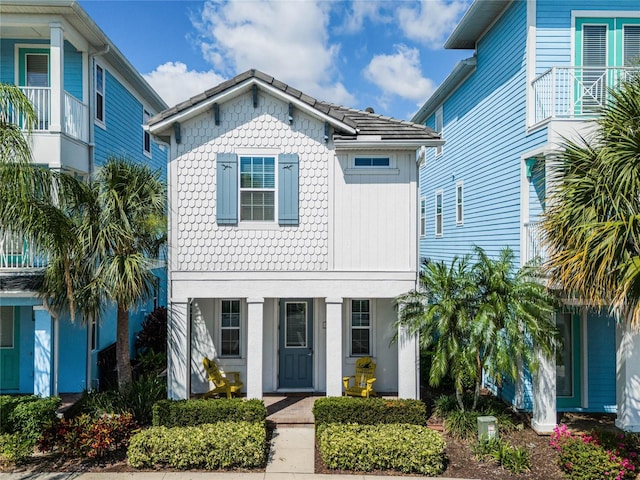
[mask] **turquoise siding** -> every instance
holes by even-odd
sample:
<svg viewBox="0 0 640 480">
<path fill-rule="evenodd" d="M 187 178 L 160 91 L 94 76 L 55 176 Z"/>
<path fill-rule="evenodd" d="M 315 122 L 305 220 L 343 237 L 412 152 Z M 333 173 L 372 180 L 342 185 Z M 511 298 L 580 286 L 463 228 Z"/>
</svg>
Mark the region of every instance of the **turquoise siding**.
<svg viewBox="0 0 640 480">
<path fill-rule="evenodd" d="M 588 394 L 588 409 L 594 411 L 607 411 L 612 412 L 616 411 L 616 360 L 615 320 L 605 312 L 589 311 L 587 316 Z"/>
<path fill-rule="evenodd" d="M 545 129 L 527 136 L 525 128 L 525 100 L 526 2 L 515 2 L 477 45 L 477 69 L 446 101 L 443 108 L 445 144 L 442 155 L 435 157 L 432 149 L 421 172 L 421 194 L 427 198 L 427 237 L 421 240 L 420 255 L 436 260 L 448 260 L 454 255 L 465 255 L 477 244 L 494 256 L 502 247 L 510 246 L 518 259 L 520 240 L 520 185 L 521 153 L 531 149 L 543 142 L 546 136 Z M 434 192 L 438 189 L 444 190 L 443 236 L 437 239 L 434 234 Z M 464 226 L 455 226 L 455 182 L 464 179 Z M 432 117 L 427 123 L 433 125 Z"/>
<path fill-rule="evenodd" d="M 142 163 L 148 164 L 155 169 L 161 169 L 164 178 L 166 181 L 167 151 L 151 141 L 151 158 L 143 154 L 143 105 L 109 70 L 106 66 L 102 65 L 105 69 L 105 127 L 95 124 L 95 163 L 96 167 L 103 165 L 110 156 L 123 156 Z M 152 115 L 159 112 L 150 112 Z"/>
<path fill-rule="evenodd" d="M 86 363 L 87 341 L 87 326 L 81 323 L 79 318 L 76 318 L 75 322 L 71 322 L 69 318 L 64 318 L 59 321 L 59 360 L 58 393 L 73 393 L 83 391 L 86 387 Z"/>
<path fill-rule="evenodd" d="M 597 11 L 602 10 L 602 17 L 612 17 L 607 12 L 615 11 L 620 12 L 638 12 L 640 8 L 637 0 L 588 0 L 565 0 L 561 1 L 551 0 L 537 0 L 536 23 L 537 29 L 536 38 L 536 56 L 537 60 L 536 73 L 540 74 L 552 66 L 566 66 L 574 64 L 571 54 L 572 32 L 572 11 Z"/>
</svg>

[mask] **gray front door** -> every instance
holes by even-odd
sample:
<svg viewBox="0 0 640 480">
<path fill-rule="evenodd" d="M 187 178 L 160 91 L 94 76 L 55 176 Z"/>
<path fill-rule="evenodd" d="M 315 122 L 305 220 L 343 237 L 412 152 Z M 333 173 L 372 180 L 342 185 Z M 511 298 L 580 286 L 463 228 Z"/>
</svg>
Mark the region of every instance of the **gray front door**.
<svg viewBox="0 0 640 480">
<path fill-rule="evenodd" d="M 279 388 L 311 388 L 313 384 L 313 340 L 312 301 L 308 299 L 280 299 L 279 356 Z"/>
</svg>

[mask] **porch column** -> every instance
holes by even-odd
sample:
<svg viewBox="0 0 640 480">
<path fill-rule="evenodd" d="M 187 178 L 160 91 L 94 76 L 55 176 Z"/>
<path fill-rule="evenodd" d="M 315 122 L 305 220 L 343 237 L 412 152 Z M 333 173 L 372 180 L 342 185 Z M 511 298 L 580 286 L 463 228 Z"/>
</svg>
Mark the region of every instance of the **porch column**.
<svg viewBox="0 0 640 480">
<path fill-rule="evenodd" d="M 640 432 L 640 333 L 634 332 L 627 322 L 623 320 L 616 325 L 616 383 L 617 417 L 615 421 L 616 426 L 624 431 Z"/>
<path fill-rule="evenodd" d="M 400 325 L 398 332 L 398 397 L 408 399 L 419 399 L 420 395 L 419 388 L 419 348 L 417 335 L 413 336 L 409 335 L 405 326 Z"/>
<path fill-rule="evenodd" d="M 343 346 L 342 335 L 342 308 L 343 298 L 327 298 L 326 301 L 326 396 L 342 396 L 342 378 L 343 372 L 342 367 L 342 363 L 344 355 L 342 350 Z"/>
<path fill-rule="evenodd" d="M 53 325 L 52 318 L 48 310 L 43 306 L 34 306 L 34 346 L 33 357 L 34 379 L 34 395 L 38 395 L 44 397 L 48 397 L 52 395 L 52 376 L 54 359 L 53 356 Z"/>
<path fill-rule="evenodd" d="M 264 298 L 247 298 L 248 309 L 247 320 L 248 327 L 247 338 L 247 364 L 246 395 L 248 399 L 262 399 L 263 387 L 263 336 L 264 314 Z"/>
<path fill-rule="evenodd" d="M 533 376 L 533 406 L 532 427 L 538 434 L 547 434 L 553 432 L 557 422 L 556 391 L 556 365 L 555 356 L 548 358 L 544 357 L 538 350 L 539 366 L 538 370 Z"/>
<path fill-rule="evenodd" d="M 50 23 L 50 81 L 51 123 L 48 128 L 52 132 L 59 132 L 62 130 L 64 110 L 64 41 L 63 28 L 60 23 Z"/>
<path fill-rule="evenodd" d="M 189 300 L 185 299 L 175 299 L 170 302 L 168 316 L 168 368 L 167 373 L 168 399 L 189 399 L 190 387 L 190 327 Z"/>
</svg>

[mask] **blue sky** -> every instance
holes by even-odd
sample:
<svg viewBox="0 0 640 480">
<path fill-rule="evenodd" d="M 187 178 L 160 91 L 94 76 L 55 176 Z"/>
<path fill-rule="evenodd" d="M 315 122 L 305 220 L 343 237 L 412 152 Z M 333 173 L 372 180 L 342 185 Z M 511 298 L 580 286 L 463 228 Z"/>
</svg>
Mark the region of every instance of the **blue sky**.
<svg viewBox="0 0 640 480">
<path fill-rule="evenodd" d="M 458 61 L 471 55 L 472 51 L 444 50 L 442 45 L 468 6 L 471 0 L 354 0 L 242 0 L 230 2 L 214 0 L 199 1 L 185 0 L 157 1 L 80 0 L 81 5 L 170 106 L 207 89 L 250 68 L 257 68 L 316 98 L 362 109 L 371 106 L 378 113 L 408 120 L 442 81 Z"/>
</svg>

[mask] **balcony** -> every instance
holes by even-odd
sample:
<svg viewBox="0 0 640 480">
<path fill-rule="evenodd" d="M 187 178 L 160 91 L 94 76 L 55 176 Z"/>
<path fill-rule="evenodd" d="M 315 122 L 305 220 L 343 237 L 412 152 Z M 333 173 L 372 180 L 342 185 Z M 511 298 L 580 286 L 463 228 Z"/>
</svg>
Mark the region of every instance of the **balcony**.
<svg viewBox="0 0 640 480">
<path fill-rule="evenodd" d="M 529 223 L 524 223 L 523 228 L 523 233 L 522 252 L 521 256 L 523 263 L 533 260 L 535 258 L 545 259 L 546 253 L 544 248 L 541 243 L 541 235 L 540 222 L 531 222 Z"/>
<path fill-rule="evenodd" d="M 638 74 L 638 68 L 632 67 L 552 67 L 532 81 L 535 103 L 534 125 L 548 120 L 557 119 L 585 119 L 597 116 L 610 97 L 608 90 L 615 87 L 621 80 L 628 79 L 633 73 Z"/>
<path fill-rule="evenodd" d="M 88 107 L 69 93 L 64 92 L 63 105 L 62 131 L 69 136 L 79 141 L 87 143 L 89 138 L 88 131 Z M 19 87 L 34 106 L 37 116 L 37 121 L 34 130 L 37 132 L 44 132 L 49 131 L 52 124 L 51 87 Z M 11 122 L 20 125 L 24 124 L 21 112 L 13 111 L 11 117 Z"/>
<path fill-rule="evenodd" d="M 24 239 L 22 236 L 9 231 L 0 231 L 0 270 L 9 270 L 13 271 L 17 270 L 40 269 L 44 268 L 47 264 L 47 256 L 37 252 L 33 246 L 33 242 Z"/>
</svg>

